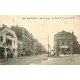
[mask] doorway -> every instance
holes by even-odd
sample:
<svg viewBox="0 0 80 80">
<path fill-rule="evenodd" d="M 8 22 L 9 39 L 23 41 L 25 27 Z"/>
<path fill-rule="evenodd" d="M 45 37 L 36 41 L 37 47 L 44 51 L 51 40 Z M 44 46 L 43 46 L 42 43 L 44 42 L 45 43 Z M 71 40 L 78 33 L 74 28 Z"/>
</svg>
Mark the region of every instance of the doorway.
<svg viewBox="0 0 80 80">
<path fill-rule="evenodd" d="M 4 54 L 5 50 L 3 47 L 0 47 L 0 59 L 3 59 L 4 58 Z"/>
</svg>

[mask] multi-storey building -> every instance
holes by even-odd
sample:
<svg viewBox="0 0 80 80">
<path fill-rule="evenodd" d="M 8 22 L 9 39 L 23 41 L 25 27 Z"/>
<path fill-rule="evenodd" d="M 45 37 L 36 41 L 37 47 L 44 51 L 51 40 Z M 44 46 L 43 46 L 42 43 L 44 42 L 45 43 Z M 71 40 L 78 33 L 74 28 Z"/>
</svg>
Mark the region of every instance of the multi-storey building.
<svg viewBox="0 0 80 80">
<path fill-rule="evenodd" d="M 57 55 L 62 54 L 68 54 L 79 53 L 80 51 L 80 45 L 78 41 L 77 42 L 77 37 L 75 36 L 73 32 L 72 33 L 64 31 L 62 31 L 60 32 L 56 34 L 55 33 L 54 40 L 54 51 Z"/>
<path fill-rule="evenodd" d="M 43 53 L 43 49 L 45 52 L 46 50 L 40 42 L 36 39 L 34 39 L 34 43 L 33 47 L 34 45 L 33 49 L 36 55 Z"/>
<path fill-rule="evenodd" d="M 13 27 L 9 28 L 5 25 L 4 24 L 1 28 L 0 26 L 0 59 L 3 58 L 4 58 L 4 56 L 7 58 L 11 57 L 9 58 L 16 57 L 22 55 L 29 55 L 36 54 L 36 53 L 38 54 L 43 53 L 41 52 L 47 50 L 41 45 L 42 44 L 38 42 L 38 40 L 33 37 L 33 35 L 28 32 L 25 28 L 16 26 L 11 26 Z"/>
<path fill-rule="evenodd" d="M 17 24 L 17 26 L 12 26 L 11 29 L 14 30 L 17 36 L 18 40 L 18 44 L 20 44 L 21 40 L 22 41 L 22 45 L 21 50 L 25 51 L 26 52 L 31 51 L 33 54 L 34 50 L 33 49 L 34 45 L 33 47 L 34 41 L 33 35 L 28 32 L 25 28 L 21 27 L 20 28 Z M 20 49 L 19 45 L 18 47 Z M 22 48 L 23 48 L 23 49 L 22 50 Z"/>
<path fill-rule="evenodd" d="M 9 54 L 9 58 L 11 54 L 12 57 L 17 57 L 17 37 L 14 31 L 7 27 L 8 26 L 3 25 L 0 29 L 0 58 L 3 58 L 5 54 L 6 58 L 8 57 Z"/>
<path fill-rule="evenodd" d="M 19 52 L 17 53 L 25 52 L 25 55 L 36 54 L 37 52 L 37 54 L 41 53 L 41 49 L 43 48 L 44 49 L 42 45 L 41 46 L 41 42 L 40 44 L 37 39 L 34 38 L 32 34 L 28 32 L 25 28 L 21 27 L 20 28 L 17 24 L 17 26 L 12 26 L 11 29 L 14 30 L 17 36 L 18 42 L 18 50 Z M 43 50 L 46 51 L 46 50 L 47 49 Z"/>
</svg>

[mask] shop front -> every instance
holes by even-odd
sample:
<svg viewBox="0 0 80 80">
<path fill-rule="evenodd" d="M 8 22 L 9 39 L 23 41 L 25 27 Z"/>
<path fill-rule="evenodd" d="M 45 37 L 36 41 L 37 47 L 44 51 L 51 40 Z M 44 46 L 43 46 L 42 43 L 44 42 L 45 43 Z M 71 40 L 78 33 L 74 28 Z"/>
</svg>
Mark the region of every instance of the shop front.
<svg viewBox="0 0 80 80">
<path fill-rule="evenodd" d="M 0 59 L 3 59 L 4 57 L 5 48 L 1 47 L 0 48 Z"/>
<path fill-rule="evenodd" d="M 59 48 L 61 54 L 65 54 L 63 55 L 68 54 L 70 53 L 70 50 L 68 46 L 60 46 L 60 50 Z"/>
</svg>

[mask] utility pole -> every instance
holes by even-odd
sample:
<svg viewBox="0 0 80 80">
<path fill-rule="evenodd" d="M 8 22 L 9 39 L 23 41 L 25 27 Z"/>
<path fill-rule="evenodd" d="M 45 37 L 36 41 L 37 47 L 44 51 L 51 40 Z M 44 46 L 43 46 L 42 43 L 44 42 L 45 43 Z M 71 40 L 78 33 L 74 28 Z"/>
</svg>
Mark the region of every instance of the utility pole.
<svg viewBox="0 0 80 80">
<path fill-rule="evenodd" d="M 50 49 L 49 40 L 49 34 L 48 37 L 48 58 L 49 56 L 49 47 Z"/>
</svg>

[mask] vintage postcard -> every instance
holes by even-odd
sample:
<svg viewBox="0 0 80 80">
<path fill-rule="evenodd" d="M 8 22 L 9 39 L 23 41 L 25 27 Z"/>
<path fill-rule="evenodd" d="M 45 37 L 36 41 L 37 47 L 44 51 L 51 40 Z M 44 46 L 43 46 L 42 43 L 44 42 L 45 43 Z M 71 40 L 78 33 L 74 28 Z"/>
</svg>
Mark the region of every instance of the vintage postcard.
<svg viewBox="0 0 80 80">
<path fill-rule="evenodd" d="M 0 15 L 0 65 L 80 65 L 80 16 L 78 15 L 37 15 L 33 16 L 29 15 Z"/>
</svg>

